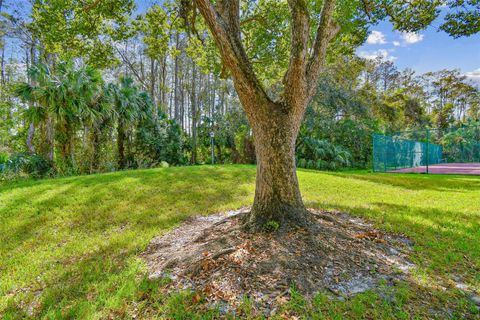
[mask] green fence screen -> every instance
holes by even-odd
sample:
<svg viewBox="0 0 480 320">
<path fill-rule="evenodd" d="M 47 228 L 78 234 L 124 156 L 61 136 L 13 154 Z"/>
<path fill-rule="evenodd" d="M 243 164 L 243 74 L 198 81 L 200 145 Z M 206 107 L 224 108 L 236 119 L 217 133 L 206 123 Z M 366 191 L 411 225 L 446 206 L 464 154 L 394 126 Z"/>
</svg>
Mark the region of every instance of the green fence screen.
<svg viewBox="0 0 480 320">
<path fill-rule="evenodd" d="M 392 171 L 405 168 L 426 167 L 430 165 L 438 164 L 442 162 L 443 151 L 441 145 L 405 139 L 395 136 L 388 136 L 379 134 L 375 134 L 373 138 L 373 170 L 376 172 L 383 172 Z"/>
<path fill-rule="evenodd" d="M 468 125 L 438 129 L 426 129 L 397 132 L 388 135 L 378 134 L 373 134 L 373 171 L 378 172 L 398 172 L 471 174 L 480 175 L 480 123 L 474 122 Z"/>
</svg>

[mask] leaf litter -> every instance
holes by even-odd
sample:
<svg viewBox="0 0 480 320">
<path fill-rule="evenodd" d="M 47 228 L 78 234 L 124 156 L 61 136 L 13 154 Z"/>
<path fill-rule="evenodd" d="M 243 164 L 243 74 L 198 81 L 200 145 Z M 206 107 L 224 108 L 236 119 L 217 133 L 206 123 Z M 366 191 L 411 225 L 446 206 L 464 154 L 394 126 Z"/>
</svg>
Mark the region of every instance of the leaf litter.
<svg viewBox="0 0 480 320">
<path fill-rule="evenodd" d="M 247 233 L 242 228 L 242 216 L 248 213 L 248 209 L 242 209 L 213 215 L 190 218 L 175 230 L 153 239 L 142 256 L 147 264 L 150 278 L 167 278 L 171 280 L 165 289 L 170 291 L 191 290 L 205 296 L 209 304 L 220 307 L 227 312 L 235 312 L 248 297 L 256 313 L 268 316 L 275 314 L 279 306 L 289 300 L 290 288 L 294 288 L 308 299 L 318 292 L 329 292 L 333 298 L 346 299 L 356 294 L 388 285 L 392 286 L 401 281 L 405 281 L 414 265 L 407 257 L 414 243 L 402 235 L 382 232 L 363 220 L 344 213 L 310 210 L 317 225 L 310 229 L 299 229 L 286 233 Z"/>
</svg>

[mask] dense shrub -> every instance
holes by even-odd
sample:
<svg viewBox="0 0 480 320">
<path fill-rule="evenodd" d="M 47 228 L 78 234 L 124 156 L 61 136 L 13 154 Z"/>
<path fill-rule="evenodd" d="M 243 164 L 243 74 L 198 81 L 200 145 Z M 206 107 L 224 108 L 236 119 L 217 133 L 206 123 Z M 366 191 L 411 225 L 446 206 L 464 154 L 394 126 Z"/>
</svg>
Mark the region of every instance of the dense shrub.
<svg viewBox="0 0 480 320">
<path fill-rule="evenodd" d="M 298 141 L 297 140 L 296 157 L 297 167 L 304 168 L 322 170 L 336 170 L 347 167 L 351 165 L 351 157 L 350 153 L 342 148 L 324 140 L 320 140 L 309 137 L 305 137 Z"/>
<path fill-rule="evenodd" d="M 0 154 L 0 180 L 10 180 L 22 177 L 43 178 L 52 175 L 54 172 L 53 164 L 39 155 L 34 154 L 30 155 L 22 153 L 18 153 L 11 156 L 4 154 Z"/>
<path fill-rule="evenodd" d="M 214 139 L 215 159 L 215 163 L 234 163 L 251 164 L 255 162 L 255 151 L 253 141 L 253 137 L 244 112 L 240 110 L 231 110 L 229 114 L 225 115 L 218 114 L 212 119 L 208 117 L 202 117 L 201 121 L 198 127 L 197 158 L 198 163 L 211 163 L 211 143 L 210 132 L 214 131 L 215 135 Z"/>
<path fill-rule="evenodd" d="M 176 121 L 167 119 L 166 114 L 160 113 L 159 118 L 155 119 L 151 117 L 147 117 L 141 120 L 137 131 L 135 143 L 135 153 L 133 156 L 135 161 L 136 167 L 151 167 L 160 165 L 163 161 L 171 165 L 181 165 L 186 163 L 186 159 L 183 152 L 184 142 L 183 131 Z"/>
<path fill-rule="evenodd" d="M 443 149 L 444 160 L 451 162 L 480 162 L 480 123 L 473 122 L 466 126 L 458 128 L 445 129 L 446 133 L 440 136 L 438 143 L 442 145 Z"/>
</svg>

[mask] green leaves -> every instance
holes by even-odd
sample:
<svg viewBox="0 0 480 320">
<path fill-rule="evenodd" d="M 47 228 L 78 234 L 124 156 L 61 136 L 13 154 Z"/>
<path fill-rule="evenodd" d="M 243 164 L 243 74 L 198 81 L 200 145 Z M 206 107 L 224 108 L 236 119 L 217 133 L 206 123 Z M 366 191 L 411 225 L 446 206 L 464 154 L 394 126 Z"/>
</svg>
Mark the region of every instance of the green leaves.
<svg viewBox="0 0 480 320">
<path fill-rule="evenodd" d="M 133 22 L 134 29 L 143 34 L 143 41 L 146 46 L 146 52 L 149 57 L 155 59 L 159 59 L 165 56 L 169 50 L 169 42 L 171 34 L 175 24 L 176 17 L 175 12 L 168 12 L 158 5 L 154 5 L 149 9 L 145 15 L 140 15 Z"/>
<path fill-rule="evenodd" d="M 113 40 L 121 38 L 134 7 L 134 0 L 90 0 L 86 1 L 74 0 L 36 0 L 33 4 L 31 29 L 36 38 L 43 44 L 47 53 L 59 55 L 63 59 L 68 59 L 80 57 L 85 58 L 89 64 L 99 67 L 105 67 L 111 65 L 116 61 L 113 52 Z"/>
<path fill-rule="evenodd" d="M 458 38 L 464 36 L 470 36 L 480 32 L 480 0 L 454 0 L 448 2 L 449 7 L 454 10 L 446 14 L 444 23 L 439 28 L 455 38 Z"/>
<path fill-rule="evenodd" d="M 241 23 L 244 46 L 256 73 L 260 80 L 267 86 L 272 85 L 281 80 L 287 68 L 290 54 L 290 41 L 291 35 L 289 15 L 289 9 L 286 1 L 262 0 L 257 2 L 247 2 L 243 8 L 244 12 L 241 18 Z"/>
<path fill-rule="evenodd" d="M 120 121 L 127 122 L 133 121 L 139 119 L 141 116 L 141 108 L 140 110 L 141 102 L 140 92 L 131 78 L 123 77 L 119 81 L 119 85 L 113 84 L 114 83 L 109 84 L 109 93 L 112 99 L 116 115 Z"/>
<path fill-rule="evenodd" d="M 303 168 L 322 170 L 335 170 L 343 167 L 347 167 L 351 165 L 351 154 L 339 146 L 333 144 L 325 140 L 320 140 L 309 137 L 300 137 L 296 151 L 297 166 Z"/>
</svg>

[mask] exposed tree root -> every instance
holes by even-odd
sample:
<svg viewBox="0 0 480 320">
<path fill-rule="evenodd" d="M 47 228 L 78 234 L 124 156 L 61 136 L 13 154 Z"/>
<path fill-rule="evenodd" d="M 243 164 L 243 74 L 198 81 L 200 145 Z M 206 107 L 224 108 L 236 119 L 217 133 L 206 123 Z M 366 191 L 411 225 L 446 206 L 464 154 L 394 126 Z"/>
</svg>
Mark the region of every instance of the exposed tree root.
<svg viewBox="0 0 480 320">
<path fill-rule="evenodd" d="M 144 256 L 152 277 L 168 277 L 172 279 L 171 289 L 183 289 L 190 288 L 204 292 L 211 303 L 222 303 L 234 310 L 243 300 L 244 296 L 248 296 L 261 313 L 272 313 L 292 286 L 308 297 L 319 291 L 331 292 L 338 297 L 347 297 L 371 289 L 377 288 L 381 279 L 383 283 L 391 284 L 406 278 L 406 274 L 413 265 L 405 258 L 410 249 L 409 240 L 400 236 L 383 233 L 359 219 L 353 218 L 346 214 L 312 211 L 309 218 L 311 222 L 307 228 L 298 228 L 289 232 L 253 233 L 244 231 L 242 221 L 248 213 L 242 210 L 205 217 L 199 217 L 191 219 L 178 228 L 163 236 L 153 239 Z"/>
<path fill-rule="evenodd" d="M 316 225 L 315 219 L 312 215 L 312 213 L 302 206 L 296 207 L 283 206 L 275 210 L 269 209 L 267 213 L 259 209 L 242 214 L 242 220 L 244 231 L 255 232 L 276 231 L 282 233 L 302 228 L 307 229 Z"/>
</svg>

